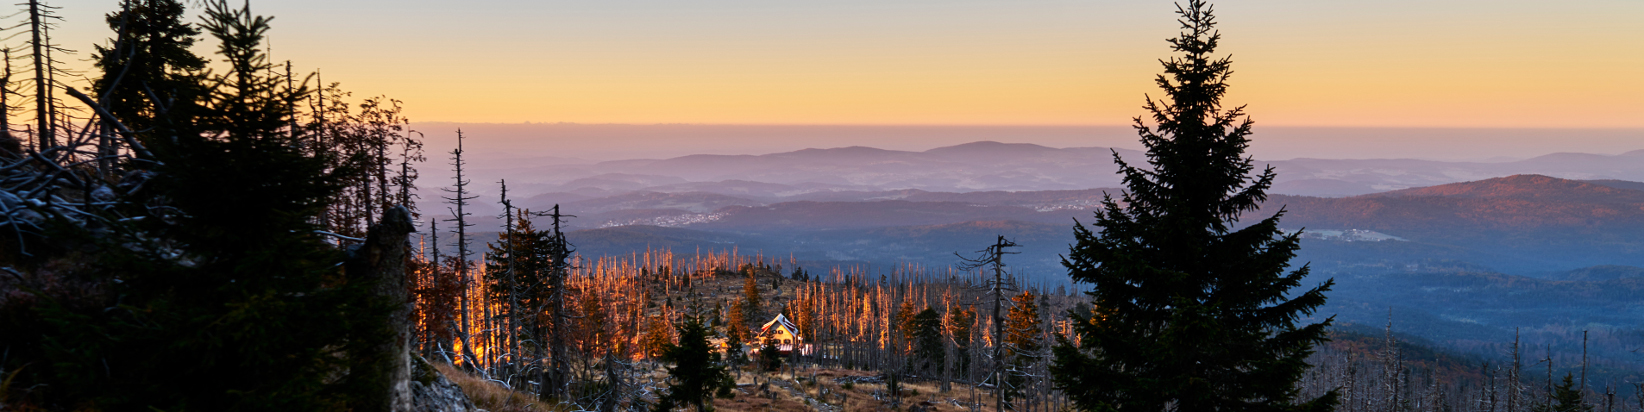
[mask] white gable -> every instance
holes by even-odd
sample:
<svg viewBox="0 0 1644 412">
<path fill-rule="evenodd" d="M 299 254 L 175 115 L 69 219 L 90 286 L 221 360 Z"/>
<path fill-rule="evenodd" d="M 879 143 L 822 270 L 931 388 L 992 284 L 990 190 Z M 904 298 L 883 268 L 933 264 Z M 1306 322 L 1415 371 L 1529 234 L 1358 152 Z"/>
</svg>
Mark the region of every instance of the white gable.
<svg viewBox="0 0 1644 412">
<path fill-rule="evenodd" d="M 788 334 L 795 337 L 799 337 L 798 328 L 794 323 L 788 320 L 785 316 L 778 314 L 775 318 L 763 325 L 759 334 L 761 337 L 773 331 L 773 327 L 783 329 Z"/>
</svg>

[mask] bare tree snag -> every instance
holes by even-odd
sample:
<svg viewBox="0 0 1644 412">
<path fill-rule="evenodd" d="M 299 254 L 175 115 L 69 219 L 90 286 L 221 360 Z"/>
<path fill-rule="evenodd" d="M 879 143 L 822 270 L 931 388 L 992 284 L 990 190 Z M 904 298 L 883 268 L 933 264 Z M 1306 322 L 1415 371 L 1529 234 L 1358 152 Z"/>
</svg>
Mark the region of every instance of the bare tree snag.
<svg viewBox="0 0 1644 412">
<path fill-rule="evenodd" d="M 401 205 L 385 211 L 382 220 L 371 227 L 365 242 L 352 250 L 346 267 L 349 280 L 370 283 L 378 300 L 394 305 L 384 325 L 386 330 L 366 331 L 363 335 L 376 338 L 372 344 L 362 345 L 353 355 L 355 361 L 351 376 L 371 388 L 366 393 L 372 394 L 360 399 L 353 409 L 359 411 L 396 411 L 410 409 L 410 348 L 411 301 L 408 291 L 408 275 L 405 269 L 409 250 L 409 235 L 414 229 L 409 210 Z"/>
</svg>

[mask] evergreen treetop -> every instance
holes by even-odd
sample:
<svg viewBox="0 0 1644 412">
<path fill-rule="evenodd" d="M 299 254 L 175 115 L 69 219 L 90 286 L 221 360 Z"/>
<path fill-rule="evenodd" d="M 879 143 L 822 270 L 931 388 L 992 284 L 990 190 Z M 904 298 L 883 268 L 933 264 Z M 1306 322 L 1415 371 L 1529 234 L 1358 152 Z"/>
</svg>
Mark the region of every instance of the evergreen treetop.
<svg viewBox="0 0 1644 412">
<path fill-rule="evenodd" d="M 1042 339 L 1043 332 L 1040 312 L 1032 291 L 1023 291 L 1023 293 L 1012 298 L 1013 306 L 1009 309 L 1006 321 L 1004 342 L 1014 363 L 1038 357 L 1038 352 L 1043 348 Z"/>
<path fill-rule="evenodd" d="M 1592 406 L 1585 403 L 1580 390 L 1573 380 L 1573 374 L 1567 373 L 1560 383 L 1552 388 L 1552 393 L 1548 403 L 1532 405 L 1532 412 L 1585 412 L 1593 410 Z"/>
<path fill-rule="evenodd" d="M 209 100 L 204 115 L 196 119 L 204 133 L 221 137 L 235 134 L 269 140 L 281 137 L 294 138 L 287 127 L 292 122 L 296 103 L 311 93 L 305 86 L 289 87 L 285 78 L 272 75 L 272 67 L 262 47 L 273 17 L 253 14 L 248 3 L 239 8 L 233 8 L 224 0 L 206 1 L 206 18 L 202 28 L 210 35 L 218 40 L 218 53 L 229 68 L 225 73 L 208 75 L 206 82 L 211 85 L 205 98 Z M 295 140 L 281 143 L 296 144 Z"/>
<path fill-rule="evenodd" d="M 934 373 L 939 372 L 946 359 L 942 338 L 942 331 L 941 316 L 930 306 L 912 316 L 906 331 L 908 339 L 913 349 L 914 362 L 910 362 L 909 367 L 914 371 L 922 373 Z"/>
<path fill-rule="evenodd" d="M 1307 266 L 1286 271 L 1299 245 L 1298 234 L 1281 234 L 1277 225 L 1283 211 L 1242 228 L 1236 227 L 1241 214 L 1256 211 L 1275 175 L 1271 167 L 1252 176 L 1252 160 L 1245 155 L 1252 124 L 1241 107 L 1223 110 L 1221 99 L 1227 89 L 1231 60 L 1213 55 L 1219 41 L 1211 6 L 1201 0 L 1191 0 L 1177 8 L 1183 32 L 1168 42 L 1181 55 L 1162 61 L 1165 73 L 1155 79 L 1168 99 L 1145 103 L 1152 125 L 1137 116 L 1134 126 L 1147 150 L 1148 170 L 1132 166 L 1114 152 L 1127 188 L 1119 201 L 1107 196 L 1094 222 L 1098 232 L 1076 224 L 1076 243 L 1062 262 L 1074 280 L 1092 284 L 1093 314 L 1071 313 L 1077 339 L 1059 343 L 1052 372 L 1058 386 L 1085 410 L 1184 410 L 1209 411 L 1280 410 L 1331 410 L 1336 402 L 1334 391 L 1319 399 L 1298 401 L 1297 382 L 1313 345 L 1324 340 L 1328 321 L 1298 327 L 1298 322 L 1323 303 L 1331 281 L 1286 298 L 1307 274 Z"/>
<path fill-rule="evenodd" d="M 204 91 L 194 73 L 204 69 L 206 61 L 190 50 L 200 29 L 184 21 L 185 6 L 175 0 L 127 0 L 120 11 L 108 14 L 105 21 L 117 33 L 109 44 L 95 46 L 94 65 L 103 72 L 92 84 L 100 102 L 125 125 L 145 136 L 154 128 L 160 125 L 159 119 L 177 119 L 160 113 L 183 109 L 177 105 L 193 105 Z"/>
<path fill-rule="evenodd" d="M 749 271 L 744 281 L 743 290 L 744 297 L 742 301 L 745 320 L 752 322 L 760 320 L 764 310 L 757 282 L 753 273 Z"/>
<path fill-rule="evenodd" d="M 750 321 L 747 315 L 748 310 L 744 299 L 737 299 L 731 306 L 728 312 L 727 320 L 726 333 L 744 340 L 752 338 L 751 330 L 748 325 Z"/>
<path fill-rule="evenodd" d="M 699 411 L 713 410 L 709 402 L 716 394 L 722 397 L 730 397 L 734 383 L 726 367 L 721 361 L 719 354 L 710 347 L 707 339 L 710 332 L 697 316 L 687 316 L 677 328 L 679 343 L 666 345 L 662 352 L 662 359 L 674 365 L 667 368 L 671 384 L 666 393 L 660 398 L 656 411 L 671 411 L 675 406 L 692 405 Z"/>
</svg>

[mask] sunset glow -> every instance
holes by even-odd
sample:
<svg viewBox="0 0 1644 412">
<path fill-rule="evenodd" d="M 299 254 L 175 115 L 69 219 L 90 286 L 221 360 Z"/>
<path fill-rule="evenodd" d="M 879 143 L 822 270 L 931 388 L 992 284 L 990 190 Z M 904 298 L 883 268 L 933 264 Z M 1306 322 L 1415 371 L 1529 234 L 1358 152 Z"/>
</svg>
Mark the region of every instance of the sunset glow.
<svg viewBox="0 0 1644 412">
<path fill-rule="evenodd" d="M 1159 68 L 1157 60 L 1172 55 L 1164 40 L 1177 32 L 1170 2 L 1058 1 L 1003 2 L 851 1 L 822 4 L 775 4 L 721 0 L 702 2 L 533 2 L 498 0 L 457 3 L 425 1 L 324 3 L 307 1 L 253 2 L 255 12 L 274 16 L 273 55 L 364 95 L 383 94 L 406 101 L 409 116 L 415 121 L 774 124 L 1124 124 L 1137 114 Z M 1644 80 L 1635 74 L 1644 64 L 1643 2 L 1618 0 L 1584 0 L 1571 2 L 1391 1 L 1346 4 L 1291 0 L 1218 4 L 1224 52 L 1233 56 L 1237 67 L 1228 103 L 1247 104 L 1257 120 L 1268 125 L 1425 127 L 1644 127 Z M 65 4 L 59 40 L 82 53 L 108 36 L 98 4 Z"/>
</svg>

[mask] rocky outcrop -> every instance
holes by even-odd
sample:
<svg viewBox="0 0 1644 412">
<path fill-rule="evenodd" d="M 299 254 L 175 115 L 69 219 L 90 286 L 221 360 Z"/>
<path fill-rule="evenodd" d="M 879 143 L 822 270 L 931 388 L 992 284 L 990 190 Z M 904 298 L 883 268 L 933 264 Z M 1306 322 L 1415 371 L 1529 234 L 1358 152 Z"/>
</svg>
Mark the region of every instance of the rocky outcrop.
<svg viewBox="0 0 1644 412">
<path fill-rule="evenodd" d="M 407 412 L 485 412 L 473 404 L 458 385 L 444 377 L 439 371 L 419 356 L 413 356 L 414 367 L 412 379 L 407 383 L 411 397 Z"/>
</svg>

